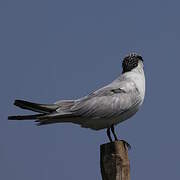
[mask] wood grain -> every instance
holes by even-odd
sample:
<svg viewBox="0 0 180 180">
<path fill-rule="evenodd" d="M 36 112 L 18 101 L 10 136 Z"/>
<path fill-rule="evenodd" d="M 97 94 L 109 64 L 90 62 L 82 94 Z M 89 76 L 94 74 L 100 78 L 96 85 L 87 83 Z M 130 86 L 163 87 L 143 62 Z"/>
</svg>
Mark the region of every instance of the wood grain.
<svg viewBox="0 0 180 180">
<path fill-rule="evenodd" d="M 105 180 L 130 180 L 130 165 L 128 157 L 128 150 L 126 146 L 123 141 L 114 141 L 114 142 L 103 144 L 100 147 L 100 162 L 102 179 Z"/>
</svg>

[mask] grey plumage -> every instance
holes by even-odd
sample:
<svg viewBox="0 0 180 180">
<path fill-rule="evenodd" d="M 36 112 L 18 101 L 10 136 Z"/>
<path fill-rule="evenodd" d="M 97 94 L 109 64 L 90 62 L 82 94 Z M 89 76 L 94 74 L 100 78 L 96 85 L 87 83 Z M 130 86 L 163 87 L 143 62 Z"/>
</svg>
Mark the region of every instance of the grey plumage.
<svg viewBox="0 0 180 180">
<path fill-rule="evenodd" d="M 35 112 L 45 113 L 49 113 L 53 112 L 57 109 L 58 109 L 59 106 L 55 104 L 39 104 L 26 101 L 22 100 L 15 100 L 14 105 L 19 107 L 23 109 L 26 109 L 31 110 Z"/>
<path fill-rule="evenodd" d="M 14 104 L 19 107 L 25 109 L 31 110 L 39 113 L 40 114 L 25 116 L 9 116 L 8 119 L 15 120 L 34 119 L 40 125 L 55 123 L 69 122 L 81 125 L 83 127 L 90 128 L 96 130 L 105 128 L 109 128 L 113 125 L 115 125 L 129 118 L 136 113 L 143 102 L 144 98 L 145 90 L 145 81 L 143 67 L 143 62 L 142 57 L 136 54 L 131 54 L 124 58 L 123 65 L 123 73 L 116 79 L 111 83 L 104 87 L 82 98 L 74 100 L 62 100 L 52 104 L 38 104 L 20 100 L 16 100 Z"/>
</svg>

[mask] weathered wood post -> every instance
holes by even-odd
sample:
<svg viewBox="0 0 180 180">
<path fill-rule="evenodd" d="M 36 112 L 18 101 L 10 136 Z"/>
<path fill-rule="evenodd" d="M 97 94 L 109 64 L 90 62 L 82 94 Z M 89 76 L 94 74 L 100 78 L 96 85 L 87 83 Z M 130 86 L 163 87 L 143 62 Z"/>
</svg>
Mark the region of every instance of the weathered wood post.
<svg viewBox="0 0 180 180">
<path fill-rule="evenodd" d="M 100 160 L 102 179 L 105 180 L 130 180 L 130 164 L 128 158 L 128 149 L 125 145 L 123 141 L 116 141 L 105 144 L 102 144 L 100 147 Z"/>
</svg>

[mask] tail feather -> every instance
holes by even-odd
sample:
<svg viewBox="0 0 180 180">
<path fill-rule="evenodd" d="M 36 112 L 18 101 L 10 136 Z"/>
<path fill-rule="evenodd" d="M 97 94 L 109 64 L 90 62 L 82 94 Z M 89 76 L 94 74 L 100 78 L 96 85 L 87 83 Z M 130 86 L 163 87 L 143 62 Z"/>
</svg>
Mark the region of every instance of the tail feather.
<svg viewBox="0 0 180 180">
<path fill-rule="evenodd" d="M 35 122 L 37 122 L 37 124 L 38 126 L 51 124 L 58 123 L 67 123 L 71 122 L 78 123 L 79 118 L 78 116 L 68 115 L 60 115 L 56 116 L 52 117 L 54 116 L 44 115 L 46 116 L 42 116 L 38 118 Z"/>
<path fill-rule="evenodd" d="M 42 116 L 44 116 L 44 114 L 38 114 L 36 115 L 24 115 L 20 116 L 22 115 L 18 116 L 8 116 L 8 120 L 33 120 L 34 118 L 34 120 L 37 119 L 38 119 Z"/>
<path fill-rule="evenodd" d="M 25 115 L 9 116 L 8 119 L 11 120 L 36 120 L 34 121 L 38 123 L 37 125 L 42 125 L 55 123 L 72 122 L 74 118 L 78 118 L 70 111 L 70 109 L 73 106 L 74 102 L 73 100 L 63 100 L 58 102 L 54 104 L 39 104 L 26 101 L 22 100 L 15 100 L 14 105 L 20 107 L 20 108 L 25 109 L 31 110 L 39 113 L 40 114 L 29 115 Z"/>
<path fill-rule="evenodd" d="M 53 120 L 47 120 L 43 121 L 37 120 L 38 121 L 34 121 L 38 123 L 35 125 L 39 126 L 52 124 L 57 123 L 61 123 L 59 121 L 55 120 L 51 121 Z"/>
<path fill-rule="evenodd" d="M 72 115 L 68 113 L 51 113 L 47 114 L 43 113 L 42 114 L 28 115 L 22 115 L 12 116 L 8 116 L 8 120 L 37 120 L 34 122 L 52 122 L 52 123 L 56 121 L 56 120 L 58 121 L 62 121 L 60 120 L 64 121 L 61 119 L 66 119 L 72 117 Z"/>
<path fill-rule="evenodd" d="M 45 114 L 42 116 L 38 118 L 43 121 L 44 120 L 53 120 L 65 118 L 71 118 L 72 117 L 72 113 L 68 112 L 54 112 L 56 113 Z"/>
<path fill-rule="evenodd" d="M 56 110 L 59 106 L 56 104 L 39 104 L 26 101 L 22 100 L 15 100 L 14 105 L 19 107 L 23 109 L 26 109 L 31 110 L 35 112 L 44 113 L 50 113 Z"/>
</svg>

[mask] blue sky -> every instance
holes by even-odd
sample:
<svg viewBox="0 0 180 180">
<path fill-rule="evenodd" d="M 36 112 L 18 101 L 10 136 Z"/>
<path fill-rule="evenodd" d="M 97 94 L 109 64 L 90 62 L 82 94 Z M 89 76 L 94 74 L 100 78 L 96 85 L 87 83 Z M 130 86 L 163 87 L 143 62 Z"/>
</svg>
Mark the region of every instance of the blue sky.
<svg viewBox="0 0 180 180">
<path fill-rule="evenodd" d="M 108 141 L 105 131 L 94 131 L 70 124 L 57 124 L 38 128 L 33 122 L 9 122 L 6 116 L 11 115 L 29 113 L 12 106 L 15 98 L 44 103 L 51 103 L 60 99 L 79 98 L 110 82 L 122 72 L 121 64 L 122 58 L 130 52 L 138 52 L 144 57 L 146 80 L 146 97 L 142 108 L 134 117 L 116 127 L 116 131 L 119 137 L 128 141 L 132 147 L 129 156 L 131 164 L 131 179 L 135 180 L 144 179 L 180 179 L 179 164 L 180 158 L 179 154 L 180 150 L 179 131 L 180 124 L 179 119 L 179 68 L 180 64 L 179 55 L 180 34 L 179 11 L 180 2 L 175 0 L 169 1 L 145 1 L 141 0 L 133 1 L 110 1 L 94 0 L 88 1 L 76 0 L 62 1 L 53 0 L 49 1 L 35 0 L 28 1 L 24 0 L 0 0 L 0 79 L 1 83 L 0 104 L 1 109 L 0 116 L 1 121 L 0 132 L 0 179 L 28 180 L 37 179 L 41 180 L 58 179 L 68 180 L 79 179 L 101 179 L 99 163 L 100 153 L 99 145 Z"/>
</svg>

